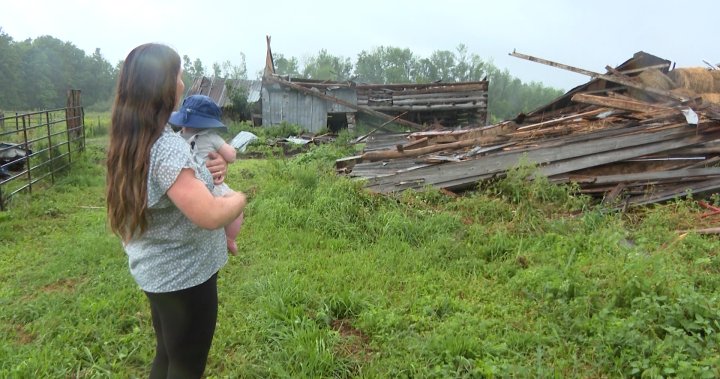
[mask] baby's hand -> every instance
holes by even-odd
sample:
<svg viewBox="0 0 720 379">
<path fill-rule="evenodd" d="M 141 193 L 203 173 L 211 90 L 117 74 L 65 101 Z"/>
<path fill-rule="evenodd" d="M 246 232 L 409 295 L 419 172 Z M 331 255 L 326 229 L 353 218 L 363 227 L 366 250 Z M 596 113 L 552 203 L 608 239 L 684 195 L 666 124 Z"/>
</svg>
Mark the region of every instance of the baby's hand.
<svg viewBox="0 0 720 379">
<path fill-rule="evenodd" d="M 226 175 L 228 166 L 226 161 L 222 157 L 222 156 L 215 152 L 210 152 L 207 159 L 206 164 L 210 172 L 213 177 L 214 184 L 217 185 L 222 184 Z"/>
</svg>

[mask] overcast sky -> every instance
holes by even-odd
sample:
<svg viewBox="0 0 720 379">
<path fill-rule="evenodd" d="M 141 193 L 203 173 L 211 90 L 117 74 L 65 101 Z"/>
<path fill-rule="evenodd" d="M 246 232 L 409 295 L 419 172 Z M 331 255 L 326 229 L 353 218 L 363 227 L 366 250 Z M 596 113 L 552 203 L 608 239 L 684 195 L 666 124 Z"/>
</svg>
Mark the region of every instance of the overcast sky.
<svg viewBox="0 0 720 379">
<path fill-rule="evenodd" d="M 284 0 L 266 1 L 212 0 L 205 1 L 173 0 L 8 0 L 1 6 L 0 27 L 16 41 L 48 35 L 73 44 L 90 55 L 97 47 L 113 66 L 135 46 L 148 42 L 160 42 L 172 46 L 182 55 L 201 59 L 207 70 L 215 62 L 240 63 L 240 51 L 246 55 L 248 72 L 252 78 L 264 65 L 265 35 L 271 35 L 273 52 L 302 59 L 324 48 L 332 55 L 347 57 L 354 63 L 359 52 L 381 46 L 408 48 L 417 56 L 428 57 L 434 50 L 454 50 L 458 44 L 465 44 L 469 51 L 526 82 L 538 81 L 550 86 L 567 90 L 588 80 L 586 76 L 509 56 L 514 51 L 601 73 L 606 65 L 617 66 L 638 51 L 644 51 L 675 62 L 679 66 L 704 66 L 703 60 L 719 63 L 720 1 L 545 0 L 541 1 L 499 0 L 482 1 L 462 0 L 424 1 L 389 0 L 319 1 Z"/>
</svg>

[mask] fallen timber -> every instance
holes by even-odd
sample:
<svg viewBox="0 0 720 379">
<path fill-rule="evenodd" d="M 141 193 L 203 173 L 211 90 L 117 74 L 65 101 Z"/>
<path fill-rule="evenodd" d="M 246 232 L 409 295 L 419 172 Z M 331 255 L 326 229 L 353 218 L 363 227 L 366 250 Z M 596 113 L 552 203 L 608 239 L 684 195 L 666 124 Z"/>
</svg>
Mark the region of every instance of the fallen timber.
<svg viewBox="0 0 720 379">
<path fill-rule="evenodd" d="M 639 75 L 654 69 L 666 76 L 671 65 L 665 60 L 640 52 L 630 60 L 604 74 L 589 72 L 591 81 L 570 91 L 550 104 L 511 120 L 479 128 L 426 131 L 394 135 L 389 138 L 379 134 L 368 137 L 363 154 L 338 161 L 338 171 L 365 181 L 365 187 L 370 191 L 387 194 L 410 189 L 419 190 L 427 186 L 456 192 L 474 188 L 482 181 L 501 176 L 521 163 L 537 165 L 537 175 L 545 175 L 554 183 L 576 183 L 581 192 L 609 201 L 638 205 L 664 201 L 691 193 L 699 196 L 720 191 L 720 164 L 720 105 L 706 101 L 691 91 L 676 92 L 674 88 L 654 88 L 651 83 L 641 81 Z"/>
</svg>

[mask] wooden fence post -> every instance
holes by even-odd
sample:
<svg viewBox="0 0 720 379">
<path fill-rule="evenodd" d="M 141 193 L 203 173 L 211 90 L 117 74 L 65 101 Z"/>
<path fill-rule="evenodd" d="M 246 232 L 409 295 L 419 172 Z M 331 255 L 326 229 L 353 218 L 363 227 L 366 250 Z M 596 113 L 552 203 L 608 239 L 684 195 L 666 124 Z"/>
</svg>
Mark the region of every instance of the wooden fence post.
<svg viewBox="0 0 720 379">
<path fill-rule="evenodd" d="M 82 125 L 82 115 L 81 96 L 80 98 L 81 90 L 69 89 L 67 93 L 66 114 L 66 122 L 68 133 L 68 143 L 71 139 L 77 138 L 82 135 L 82 131 L 80 128 Z"/>
</svg>

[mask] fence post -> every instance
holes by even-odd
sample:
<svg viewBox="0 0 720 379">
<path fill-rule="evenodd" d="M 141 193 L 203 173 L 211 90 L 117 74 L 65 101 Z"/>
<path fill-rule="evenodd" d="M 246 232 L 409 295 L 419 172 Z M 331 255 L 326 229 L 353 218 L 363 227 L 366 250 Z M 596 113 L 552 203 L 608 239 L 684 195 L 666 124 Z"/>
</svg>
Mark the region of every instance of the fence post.
<svg viewBox="0 0 720 379">
<path fill-rule="evenodd" d="M 56 160 L 59 157 L 54 157 L 53 146 L 51 135 L 51 130 L 49 116 L 49 112 L 45 112 L 46 117 L 46 121 L 48 144 L 48 154 L 50 166 L 50 171 L 51 181 L 54 185 L 54 175 L 56 164 Z"/>
<path fill-rule="evenodd" d="M 84 140 L 84 117 L 80 99 L 81 90 L 69 89 L 67 93 L 66 111 L 66 125 L 67 129 L 68 151 L 69 161 L 71 161 L 70 154 L 71 156 L 71 142 L 82 136 L 82 141 L 79 142 L 80 146 L 79 151 L 83 150 Z"/>
<path fill-rule="evenodd" d="M 78 98 L 78 106 L 80 106 L 81 117 L 80 122 L 81 120 L 81 138 L 79 151 L 84 151 L 85 147 L 86 138 L 86 134 L 84 114 L 84 109 L 81 104 L 80 92 L 79 89 L 77 94 Z"/>
<path fill-rule="evenodd" d="M 28 193 L 32 194 L 32 176 L 31 171 L 32 167 L 31 166 L 30 157 L 26 154 L 24 158 L 27 167 L 28 189 Z M 25 151 L 29 150 L 28 140 L 27 127 L 25 116 L 23 114 L 22 119 L 23 130 L 24 144 L 23 144 Z M 28 123 L 29 125 L 29 118 Z"/>
</svg>

